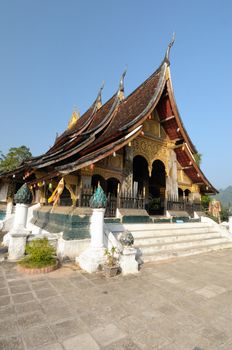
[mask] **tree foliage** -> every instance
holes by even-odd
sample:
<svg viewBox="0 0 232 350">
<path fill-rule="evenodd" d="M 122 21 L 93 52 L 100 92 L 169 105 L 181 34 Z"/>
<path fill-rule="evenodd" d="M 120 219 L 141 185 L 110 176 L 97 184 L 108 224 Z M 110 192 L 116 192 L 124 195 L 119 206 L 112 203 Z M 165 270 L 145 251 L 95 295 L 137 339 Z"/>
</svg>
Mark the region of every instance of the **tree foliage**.
<svg viewBox="0 0 232 350">
<path fill-rule="evenodd" d="M 203 195 L 201 198 L 201 203 L 204 209 L 204 210 L 208 210 L 209 206 L 209 202 L 213 199 L 208 195 Z"/>
<path fill-rule="evenodd" d="M 196 162 L 198 166 L 200 166 L 202 161 L 202 154 L 198 153 L 196 153 L 192 156 L 194 156 L 195 162 Z"/>
<path fill-rule="evenodd" d="M 27 159 L 32 157 L 32 155 L 29 148 L 23 145 L 24 146 L 18 147 L 14 147 L 10 148 L 7 154 L 5 156 L 1 151 L 0 154 L 0 173 L 4 172 L 11 171 L 17 168 L 21 163 Z"/>
<path fill-rule="evenodd" d="M 221 221 L 224 222 L 222 221 L 227 221 L 228 223 L 229 217 L 231 214 L 230 209 L 228 208 L 222 207 L 221 214 L 220 212 Z"/>
</svg>

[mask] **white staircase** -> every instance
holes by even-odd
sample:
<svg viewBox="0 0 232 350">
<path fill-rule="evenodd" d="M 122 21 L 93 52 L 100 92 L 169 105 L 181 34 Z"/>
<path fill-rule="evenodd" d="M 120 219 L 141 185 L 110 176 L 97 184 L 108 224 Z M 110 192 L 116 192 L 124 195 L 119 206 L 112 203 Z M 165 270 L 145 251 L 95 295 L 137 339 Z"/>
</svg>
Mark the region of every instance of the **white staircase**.
<svg viewBox="0 0 232 350">
<path fill-rule="evenodd" d="M 221 231 L 219 225 L 208 223 L 198 222 L 200 223 L 173 223 L 151 224 L 114 224 L 107 226 L 116 237 L 118 233 L 127 230 L 133 234 L 135 241 L 134 245 L 138 250 L 138 258 L 143 262 L 156 261 L 165 260 L 178 257 L 199 254 L 214 250 L 228 248 L 232 248 L 232 240 Z"/>
</svg>

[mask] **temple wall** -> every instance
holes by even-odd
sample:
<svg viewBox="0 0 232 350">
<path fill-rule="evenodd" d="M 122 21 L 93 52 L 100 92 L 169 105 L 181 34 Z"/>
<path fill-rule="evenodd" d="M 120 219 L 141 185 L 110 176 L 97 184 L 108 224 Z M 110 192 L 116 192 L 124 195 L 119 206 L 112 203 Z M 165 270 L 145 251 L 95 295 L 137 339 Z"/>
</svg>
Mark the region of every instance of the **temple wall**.
<svg viewBox="0 0 232 350">
<path fill-rule="evenodd" d="M 178 162 L 178 164 L 177 168 L 178 168 L 177 172 L 178 180 L 178 188 L 179 188 L 183 191 L 189 190 L 191 192 L 188 196 L 189 200 L 192 201 L 199 201 L 201 200 L 201 196 L 200 189 L 198 185 L 193 183 L 191 180 L 185 173 L 181 168 L 181 167 Z"/>
<path fill-rule="evenodd" d="M 177 172 L 178 178 L 178 187 L 182 189 L 183 191 L 187 189 L 191 191 L 192 187 L 192 185 L 193 185 L 191 180 L 190 179 L 181 168 L 181 167 L 178 162 L 178 174 Z"/>
<path fill-rule="evenodd" d="M 69 183 L 68 184 L 77 186 L 78 184 L 78 176 L 74 175 L 66 175 L 64 178 L 65 182 Z"/>
<path fill-rule="evenodd" d="M 192 192 L 200 192 L 199 190 L 199 186 L 193 183 L 189 177 L 185 174 L 184 170 L 182 170 L 178 162 L 177 171 L 178 183 L 178 187 L 182 189 L 184 192 L 187 189 L 191 191 Z"/>
<path fill-rule="evenodd" d="M 100 175 L 101 176 L 106 180 L 113 178 L 117 179 L 120 183 L 122 183 L 123 177 L 123 152 L 121 151 L 122 152 L 118 152 L 113 156 L 114 155 L 109 156 L 94 164 L 90 167 L 82 168 L 80 173 L 81 173 L 82 186 L 90 187 L 91 186 L 91 182 L 92 176 L 96 175 Z"/>
<path fill-rule="evenodd" d="M 7 197 L 9 185 L 8 183 L 0 183 L 0 202 L 5 202 L 7 201 Z"/>
</svg>

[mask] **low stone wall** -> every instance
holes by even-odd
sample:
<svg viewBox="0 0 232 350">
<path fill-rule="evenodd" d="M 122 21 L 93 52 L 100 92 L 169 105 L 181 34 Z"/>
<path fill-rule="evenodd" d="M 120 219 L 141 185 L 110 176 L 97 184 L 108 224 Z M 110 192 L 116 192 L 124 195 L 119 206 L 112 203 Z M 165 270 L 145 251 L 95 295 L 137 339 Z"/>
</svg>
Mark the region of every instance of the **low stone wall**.
<svg viewBox="0 0 232 350">
<path fill-rule="evenodd" d="M 88 208 L 74 207 L 76 208 L 68 207 L 57 207 L 52 210 L 52 206 L 43 206 L 33 211 L 33 217 L 31 223 L 43 229 L 53 233 L 63 232 L 63 240 L 77 240 L 86 239 L 90 238 L 90 220 L 92 213 L 92 209 Z M 118 212 L 118 218 L 105 218 L 105 222 L 112 222 L 135 223 L 140 223 L 153 222 L 145 210 L 125 209 L 119 209 Z"/>
<path fill-rule="evenodd" d="M 83 239 L 90 238 L 90 218 L 92 214 L 92 208 L 81 208 L 59 207 L 55 208 L 52 212 L 52 207 L 48 206 L 45 206 L 33 211 L 33 218 L 31 222 L 42 229 L 46 230 L 53 233 L 63 232 L 63 240 L 70 240 Z"/>
</svg>

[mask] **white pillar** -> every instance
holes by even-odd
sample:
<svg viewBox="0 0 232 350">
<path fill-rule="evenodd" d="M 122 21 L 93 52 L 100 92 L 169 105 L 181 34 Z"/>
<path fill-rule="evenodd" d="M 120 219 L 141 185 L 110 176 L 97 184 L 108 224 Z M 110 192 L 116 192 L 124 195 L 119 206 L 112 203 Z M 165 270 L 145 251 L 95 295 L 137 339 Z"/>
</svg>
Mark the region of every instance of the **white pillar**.
<svg viewBox="0 0 232 350">
<path fill-rule="evenodd" d="M 104 232 L 103 231 L 104 221 L 104 217 L 105 209 L 103 208 L 95 208 L 97 209 L 93 209 L 93 212 L 90 221 L 91 244 L 91 248 L 95 249 L 102 248 L 104 247 L 103 236 Z"/>
<path fill-rule="evenodd" d="M 104 255 L 105 250 L 103 241 L 104 229 L 103 231 L 104 225 L 104 218 L 105 208 L 94 208 L 93 213 L 90 220 L 90 228 L 91 240 L 90 247 L 86 250 L 78 257 L 76 258 L 76 262 L 79 263 L 80 267 L 84 270 L 90 273 L 98 271 L 99 266 L 105 262 L 106 258 Z"/>
<path fill-rule="evenodd" d="M 232 235 L 232 216 L 229 216 L 229 231 Z"/>
<path fill-rule="evenodd" d="M 26 226 L 27 217 L 28 209 L 28 205 L 24 204 L 21 204 L 17 203 L 16 206 L 15 216 L 14 220 L 13 229 L 21 228 L 25 228 Z"/>
<path fill-rule="evenodd" d="M 12 261 L 20 259 L 24 256 L 26 244 L 26 240 L 28 233 L 29 235 L 29 231 L 27 231 L 25 227 L 26 225 L 28 209 L 28 205 L 24 204 L 21 204 L 17 203 L 16 205 L 16 209 L 13 226 L 12 230 L 9 232 L 10 236 L 8 251 L 8 260 L 12 260 Z"/>
</svg>

